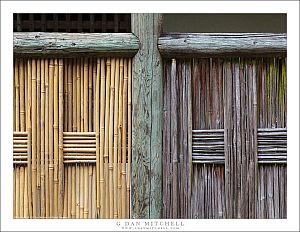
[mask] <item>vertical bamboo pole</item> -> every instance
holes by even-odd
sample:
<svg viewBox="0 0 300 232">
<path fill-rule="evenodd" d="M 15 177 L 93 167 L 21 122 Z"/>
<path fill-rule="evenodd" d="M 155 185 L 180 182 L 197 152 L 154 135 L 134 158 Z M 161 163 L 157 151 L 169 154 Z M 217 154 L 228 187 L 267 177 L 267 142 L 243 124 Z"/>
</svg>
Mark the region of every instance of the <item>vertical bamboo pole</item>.
<svg viewBox="0 0 300 232">
<path fill-rule="evenodd" d="M 25 167 L 24 172 L 24 218 L 28 218 L 28 211 L 29 213 L 28 209 L 29 211 L 28 206 L 28 175 L 27 177 L 28 173 L 27 175 L 28 169 L 28 167 Z"/>
<path fill-rule="evenodd" d="M 80 217 L 81 219 L 84 218 L 84 169 L 83 165 L 80 165 Z"/>
<path fill-rule="evenodd" d="M 80 172 L 79 165 L 76 164 L 76 174 L 75 172 L 76 178 L 76 191 L 75 189 L 76 193 L 76 218 L 77 220 L 80 216 L 80 204 L 79 199 L 80 195 L 79 194 L 80 180 L 79 176 L 80 178 Z"/>
<path fill-rule="evenodd" d="M 111 58 L 111 62 L 110 91 L 110 110 L 109 117 L 110 115 L 109 122 L 109 172 L 109 216 L 110 218 L 114 218 L 113 211 L 114 213 L 114 204 L 113 206 L 114 200 L 114 196 L 113 175 L 113 158 L 114 154 L 113 151 L 114 125 L 114 112 L 115 88 L 114 84 L 115 80 L 115 58 Z"/>
<path fill-rule="evenodd" d="M 123 122 L 122 117 L 123 119 L 123 112 L 122 114 L 123 108 L 123 87 L 124 65 L 124 61 L 122 57 L 120 60 L 120 70 L 119 89 L 119 113 L 118 117 L 119 121 L 118 126 L 118 133 L 119 131 L 118 138 L 118 217 L 121 218 L 122 216 L 122 207 L 121 188 L 122 184 L 121 183 L 121 171 L 122 157 L 121 159 L 122 153 L 122 128 Z"/>
<path fill-rule="evenodd" d="M 49 64 L 48 59 L 45 59 L 45 217 L 49 219 L 50 213 L 50 204 L 49 185 Z"/>
<path fill-rule="evenodd" d="M 92 182 L 93 170 L 93 166 L 95 165 L 89 165 L 88 168 L 88 196 L 89 196 L 88 201 L 88 218 L 92 218 Z"/>
<path fill-rule="evenodd" d="M 128 115 L 127 119 L 128 125 L 128 162 L 127 181 L 127 201 L 128 213 L 127 218 L 130 218 L 130 186 L 131 168 L 131 142 L 132 138 L 131 121 L 131 109 L 132 105 L 131 101 L 132 97 L 131 88 L 132 83 L 131 76 L 131 58 L 129 58 L 128 63 Z"/>
<path fill-rule="evenodd" d="M 106 76 L 106 90 L 105 115 L 105 138 L 104 155 L 105 175 L 105 218 L 109 218 L 109 182 L 108 169 L 108 165 L 109 159 L 108 161 L 109 155 L 109 114 L 110 106 L 109 108 L 110 94 L 110 77 L 111 67 L 110 58 L 108 58 L 106 62 L 107 67 L 105 68 L 107 69 Z"/>
<path fill-rule="evenodd" d="M 37 101 L 36 103 L 37 98 L 37 94 L 36 89 L 37 91 L 36 80 L 37 76 L 36 71 L 37 70 L 36 65 L 36 60 L 32 58 L 32 74 L 31 78 L 32 92 L 32 192 L 33 200 L 32 204 L 33 208 L 33 217 L 36 218 L 37 216 L 37 170 L 36 166 L 37 162 L 36 163 L 37 153 L 37 126 L 36 128 L 37 120 L 37 111 L 36 113 L 37 107 Z"/>
<path fill-rule="evenodd" d="M 96 166 L 93 165 L 92 168 L 93 166 L 92 174 L 93 172 L 92 179 L 92 203 L 91 201 L 92 207 L 92 217 L 93 219 L 97 218 L 97 211 L 96 194 Z"/>
<path fill-rule="evenodd" d="M 58 216 L 58 154 L 59 150 L 58 143 L 58 134 L 59 136 L 58 129 L 58 119 L 59 113 L 58 102 L 58 98 L 59 92 L 58 94 L 59 80 L 59 72 L 58 61 L 56 58 L 54 61 L 54 96 L 53 94 L 54 102 L 54 122 L 53 126 L 54 132 L 54 213 L 53 215 L 56 219 Z"/>
<path fill-rule="evenodd" d="M 64 81 L 63 79 L 64 85 L 64 108 L 64 124 L 63 122 L 64 127 L 64 131 L 71 131 L 67 129 L 71 126 L 70 125 L 68 123 L 69 105 L 68 106 L 69 100 L 69 87 L 68 89 L 69 76 L 67 76 L 72 74 L 69 71 L 69 64 L 71 67 L 71 60 L 69 59 L 65 59 L 64 66 Z"/>
<path fill-rule="evenodd" d="M 71 213 L 71 217 L 73 220 L 76 216 L 76 183 L 77 185 L 76 180 L 76 166 L 74 165 L 71 166 L 72 174 L 72 195 L 71 193 L 72 199 Z"/>
<path fill-rule="evenodd" d="M 85 67 L 84 62 L 85 62 L 83 58 L 81 58 L 81 74 L 80 93 L 81 91 L 80 106 L 81 109 L 80 114 L 80 126 L 81 130 L 79 131 L 83 132 L 84 130 L 84 115 L 85 111 L 84 106 L 84 65 Z"/>
<path fill-rule="evenodd" d="M 95 113 L 96 109 L 96 102 L 95 98 L 96 94 L 96 87 L 97 71 L 97 60 L 99 59 L 95 59 L 93 63 L 93 78 L 92 82 L 93 80 L 92 86 L 93 84 L 92 91 L 92 97 L 93 107 L 92 105 L 93 109 L 93 120 L 92 118 L 93 122 L 93 127 L 92 131 L 96 131 L 96 120 L 95 116 L 96 112 Z"/>
<path fill-rule="evenodd" d="M 28 75 L 27 60 L 23 59 L 24 72 L 25 84 L 25 100 L 24 104 L 25 110 L 25 128 L 26 132 L 28 128 L 27 121 L 27 117 L 28 111 L 27 113 L 28 92 Z"/>
<path fill-rule="evenodd" d="M 74 57 L 73 62 L 73 67 L 72 74 L 73 82 L 72 80 L 73 85 L 72 98 L 72 106 L 73 114 L 72 112 L 73 124 L 72 122 L 73 127 L 73 131 L 76 132 L 77 130 L 77 123 L 76 116 L 77 108 L 76 104 L 77 98 L 76 93 L 77 95 L 77 91 L 76 74 L 77 67 L 76 63 L 76 59 Z"/>
<path fill-rule="evenodd" d="M 20 97 L 19 80 L 19 70 L 18 68 L 19 62 L 17 58 L 15 61 L 14 71 L 15 95 L 15 102 L 16 106 L 15 111 L 15 131 L 20 131 L 20 121 L 19 117 L 20 103 Z"/>
<path fill-rule="evenodd" d="M 20 218 L 20 167 L 18 166 L 16 166 L 16 218 Z"/>
<path fill-rule="evenodd" d="M 20 127 L 21 131 L 25 131 L 25 106 L 24 99 L 25 101 L 24 88 L 24 80 L 25 82 L 24 67 L 23 60 L 21 57 L 19 60 L 19 74 L 20 92 Z"/>
<path fill-rule="evenodd" d="M 14 165 L 13 168 L 13 218 L 16 218 L 16 165 Z"/>
<path fill-rule="evenodd" d="M 41 61 L 41 213 L 40 215 L 43 219 L 45 216 L 45 61 L 43 58 Z"/>
<path fill-rule="evenodd" d="M 80 120 L 80 111 L 81 113 L 80 104 L 80 100 L 81 96 L 80 91 L 80 82 L 81 84 L 80 77 L 80 59 L 77 59 L 76 68 L 77 66 L 76 73 L 77 81 L 77 85 L 76 102 L 76 120 L 77 130 L 78 132 L 81 131 Z"/>
<path fill-rule="evenodd" d="M 37 90 L 36 88 L 37 96 L 37 119 L 36 123 L 37 133 L 37 156 L 36 160 L 37 164 L 37 187 L 36 185 L 37 191 L 37 217 L 40 217 L 41 201 L 40 189 L 41 187 L 41 152 L 40 154 L 41 148 L 41 129 L 40 131 L 41 125 L 41 104 L 40 106 L 41 100 L 41 91 L 40 87 L 41 79 L 41 66 L 40 59 L 37 59 Z"/>
<path fill-rule="evenodd" d="M 64 169 L 64 203 L 63 218 L 68 218 L 68 169 L 66 166 Z"/>
<path fill-rule="evenodd" d="M 127 110 L 127 91 L 128 83 L 127 64 L 127 59 L 125 59 L 124 62 L 124 75 L 123 94 L 123 114 L 122 121 L 123 119 L 122 136 L 122 180 L 121 178 L 122 184 L 122 218 L 126 218 L 126 141 L 126 135 L 127 129 L 126 124 Z"/>
<path fill-rule="evenodd" d="M 99 106 L 100 108 L 99 101 L 100 95 L 99 91 L 100 87 L 100 58 L 97 58 L 97 68 L 96 81 L 95 100 L 95 122 L 96 142 L 96 189 L 97 187 L 96 194 L 96 198 L 97 214 L 100 215 L 100 146 L 99 148 L 100 144 L 99 123 L 100 117 Z"/>
<path fill-rule="evenodd" d="M 114 216 L 113 214 L 114 219 L 118 218 L 118 168 L 118 122 L 119 94 L 119 83 L 120 61 L 118 57 L 116 60 L 115 82 L 115 94 L 114 117 L 114 127 L 113 154 L 113 173 L 114 201 Z"/>
<path fill-rule="evenodd" d="M 100 104 L 100 162 L 100 212 L 100 218 L 105 218 L 105 214 L 104 209 L 105 209 L 104 184 L 104 137 L 105 127 L 104 129 L 105 115 L 105 88 L 106 84 L 105 73 L 105 62 L 104 58 L 101 58 L 101 83 Z"/>
<path fill-rule="evenodd" d="M 16 90 L 15 85 L 16 87 L 15 80 L 15 76 L 16 62 L 14 59 L 13 74 L 13 131 L 16 131 Z"/>
<path fill-rule="evenodd" d="M 93 87 L 92 89 L 93 83 L 92 81 L 93 77 L 93 60 L 92 57 L 89 61 L 88 72 L 88 131 L 93 131 L 92 115 L 92 93 Z"/>
<path fill-rule="evenodd" d="M 84 218 L 87 219 L 88 217 L 88 201 L 89 197 L 88 192 L 88 166 L 87 163 L 84 167 Z"/>
<path fill-rule="evenodd" d="M 31 118 L 32 112 L 32 107 L 31 109 L 32 104 L 31 99 L 32 99 L 31 92 L 31 80 L 32 70 L 31 63 L 31 59 L 27 59 L 27 72 L 28 70 L 27 79 L 27 85 L 28 89 L 27 94 L 28 99 L 27 100 L 27 115 L 26 113 L 27 121 L 27 127 L 28 135 L 27 146 L 28 152 L 27 156 L 28 180 L 28 190 L 29 216 L 31 219 L 33 214 L 32 203 L 32 148 L 31 144 L 32 138 L 32 122 Z"/>
<path fill-rule="evenodd" d="M 67 192 L 68 198 L 68 202 L 67 217 L 69 218 L 73 217 L 71 216 L 72 202 L 72 184 L 73 186 L 72 177 L 72 169 L 71 164 L 67 166 L 68 172 L 68 188 Z"/>
<path fill-rule="evenodd" d="M 50 59 L 49 70 L 49 200 L 50 198 L 49 205 L 49 216 L 52 217 L 54 216 L 53 209 L 54 202 L 53 201 L 53 167 L 53 118 L 53 90 L 54 70 L 54 66 L 53 59 Z"/>
<path fill-rule="evenodd" d="M 67 88 L 68 98 L 63 100 L 66 101 L 67 101 L 68 106 L 67 119 L 68 127 L 68 131 L 72 131 L 72 125 L 73 127 L 72 118 L 72 111 L 73 113 L 72 104 L 72 97 L 73 93 L 72 84 L 72 74 L 73 76 L 72 69 L 72 60 L 69 60 L 68 65 L 68 73 L 66 77 L 65 75 L 65 79 L 67 79 Z"/>
<path fill-rule="evenodd" d="M 58 146 L 59 150 L 58 157 L 59 158 L 58 163 L 58 212 L 58 216 L 61 217 L 63 216 L 63 173 L 64 175 L 63 166 L 63 122 L 64 118 L 63 111 L 63 101 L 64 103 L 63 94 L 63 77 L 64 79 L 63 72 L 63 59 L 59 59 L 59 100 L 59 123 Z M 69 115 L 68 119 L 69 131 L 73 130 L 72 129 L 72 115 Z M 70 94 L 68 100 L 69 105 L 68 109 L 70 113 L 71 112 L 72 112 L 70 108 L 72 104 L 72 100 Z M 73 87 L 69 86 L 68 90 L 71 92 Z M 68 78 L 69 76 L 71 74 L 68 74 Z M 70 67 L 69 70 L 70 72 Z"/>
<path fill-rule="evenodd" d="M 84 128 L 83 127 L 84 132 L 87 132 L 89 128 L 88 113 L 88 82 L 89 78 L 88 67 L 88 60 L 86 57 L 84 60 L 84 64 L 83 85 L 83 116 L 84 116 L 83 120 L 83 124 Z M 88 218 L 88 196 L 89 198 L 88 191 L 88 164 L 84 165 L 84 218 Z"/>
<path fill-rule="evenodd" d="M 22 166 L 24 165 L 20 166 L 20 189 L 19 193 L 20 191 L 19 198 L 20 196 L 19 201 L 20 207 L 20 212 L 19 214 L 20 218 L 24 218 L 24 166 Z"/>
</svg>

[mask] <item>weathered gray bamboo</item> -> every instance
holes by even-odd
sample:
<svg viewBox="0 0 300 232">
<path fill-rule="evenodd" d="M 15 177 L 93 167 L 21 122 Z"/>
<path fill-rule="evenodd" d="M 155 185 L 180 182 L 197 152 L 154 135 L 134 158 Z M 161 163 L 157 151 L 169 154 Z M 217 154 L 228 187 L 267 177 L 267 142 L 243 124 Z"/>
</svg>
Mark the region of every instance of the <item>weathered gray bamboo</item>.
<svg viewBox="0 0 300 232">
<path fill-rule="evenodd" d="M 56 56 L 72 57 L 76 54 L 82 55 L 89 54 L 89 56 L 93 55 L 104 56 L 132 56 L 139 50 L 139 42 L 136 36 L 131 33 L 120 33 L 116 34 L 112 33 L 92 33 L 88 34 L 68 33 L 56 33 L 34 32 L 28 32 L 24 33 L 20 32 L 14 32 L 14 54 L 19 55 L 40 55 L 50 54 Z"/>
</svg>

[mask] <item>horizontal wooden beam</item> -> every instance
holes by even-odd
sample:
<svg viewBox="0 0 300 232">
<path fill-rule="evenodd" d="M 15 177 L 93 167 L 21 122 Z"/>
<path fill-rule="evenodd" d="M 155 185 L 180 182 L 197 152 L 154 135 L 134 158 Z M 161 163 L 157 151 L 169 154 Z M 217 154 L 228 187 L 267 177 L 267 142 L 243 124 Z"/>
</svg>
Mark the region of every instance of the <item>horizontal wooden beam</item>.
<svg viewBox="0 0 300 232">
<path fill-rule="evenodd" d="M 32 56 L 33 55 L 38 56 L 49 55 L 58 57 L 62 56 L 65 57 L 77 55 L 83 56 L 81 55 L 114 56 L 126 56 L 133 57 L 139 48 L 139 40 L 134 34 L 130 33 L 55 33 L 33 32 L 19 32 L 14 34 L 14 54 L 17 55 L 27 56 L 26 55 Z"/>
<path fill-rule="evenodd" d="M 204 57 L 227 56 L 245 56 L 249 57 L 258 56 L 286 56 L 287 44 L 287 37 L 285 33 L 280 34 L 268 33 L 172 33 L 168 34 L 164 34 L 159 38 L 158 45 L 159 50 L 163 56 L 168 57 Z"/>
</svg>

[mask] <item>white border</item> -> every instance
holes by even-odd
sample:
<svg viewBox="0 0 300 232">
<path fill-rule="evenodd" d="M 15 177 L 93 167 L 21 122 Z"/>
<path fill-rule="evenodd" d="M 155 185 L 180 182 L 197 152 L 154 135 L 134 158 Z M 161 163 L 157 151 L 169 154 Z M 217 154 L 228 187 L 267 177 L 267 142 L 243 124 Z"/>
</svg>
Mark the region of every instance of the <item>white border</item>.
<svg viewBox="0 0 300 232">
<path fill-rule="evenodd" d="M 12 30 L 13 26 L 12 13 L 30 13 L 34 12 L 53 13 L 79 13 L 109 13 L 126 13 L 148 13 L 228 13 L 287 13 L 288 55 L 287 61 L 288 89 L 288 219 L 282 220 L 183 220 L 184 226 L 179 230 L 203 230 L 207 231 L 226 230 L 234 231 L 239 230 L 257 230 L 282 231 L 299 229 L 299 52 L 299 1 L 269 1 L 239 2 L 235 1 L 191 2 L 139 2 L 135 1 L 131 2 L 101 2 L 97 1 L 87 2 L 62 1 L 48 2 L 37 1 L 29 2 L 22 1 L 14 2 L 2 1 L 1 7 L 1 112 L 1 229 L 6 231 L 13 230 L 27 231 L 66 230 L 82 231 L 89 230 L 120 230 L 118 222 L 125 224 L 124 220 L 45 220 L 16 220 L 12 219 L 12 145 L 12 136 L 13 124 L 12 93 L 13 42 Z M 144 222 L 150 220 L 138 220 Z"/>
</svg>

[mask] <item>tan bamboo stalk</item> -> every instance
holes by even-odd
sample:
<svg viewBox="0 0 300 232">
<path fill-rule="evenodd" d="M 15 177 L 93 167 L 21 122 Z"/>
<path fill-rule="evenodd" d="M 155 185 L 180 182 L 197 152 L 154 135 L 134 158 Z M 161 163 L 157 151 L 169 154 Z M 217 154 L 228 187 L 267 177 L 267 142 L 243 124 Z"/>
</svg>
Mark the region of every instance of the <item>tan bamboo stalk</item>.
<svg viewBox="0 0 300 232">
<path fill-rule="evenodd" d="M 93 198 L 92 193 L 92 182 L 93 170 L 93 166 L 95 165 L 89 165 L 88 168 L 88 196 L 89 196 L 88 201 L 88 218 L 92 218 L 92 196 Z"/>
<path fill-rule="evenodd" d="M 120 60 L 120 69 L 119 88 L 119 109 L 118 122 L 119 120 L 118 127 L 118 172 L 118 217 L 121 218 L 122 207 L 121 188 L 121 165 L 122 161 L 121 157 L 122 149 L 122 125 L 123 121 L 122 119 L 123 115 L 122 110 L 123 112 L 123 86 L 124 66 L 124 61 L 122 57 Z"/>
<path fill-rule="evenodd" d="M 109 125 L 109 206 L 109 217 L 114 219 L 114 214 L 113 216 L 114 210 L 114 196 L 113 175 L 113 160 L 114 156 L 113 149 L 114 127 L 114 110 L 115 90 L 115 62 L 115 58 L 111 58 L 111 62 L 110 91 L 110 111 L 109 116 L 110 114 Z"/>
<path fill-rule="evenodd" d="M 81 75 L 80 92 L 81 92 L 80 105 L 81 110 L 80 113 L 80 131 L 84 131 L 84 110 L 85 112 L 84 105 L 84 60 L 85 59 L 81 58 Z"/>
<path fill-rule="evenodd" d="M 63 218 L 68 218 L 68 169 L 66 166 L 64 169 L 64 205 Z"/>
<path fill-rule="evenodd" d="M 73 220 L 76 216 L 76 183 L 77 185 L 76 180 L 76 166 L 74 165 L 71 166 L 72 172 L 72 199 L 71 214 L 71 218 L 73 218 Z"/>
<path fill-rule="evenodd" d="M 92 80 L 93 76 L 93 60 L 92 57 L 89 61 L 88 72 L 88 131 L 93 131 L 92 124 L 93 126 L 92 119 L 92 89 L 93 84 Z"/>
<path fill-rule="evenodd" d="M 25 131 L 25 102 L 24 104 L 25 97 L 24 80 L 25 82 L 24 65 L 23 60 L 21 57 L 19 60 L 19 74 L 20 92 L 20 127 L 21 131 Z"/>
<path fill-rule="evenodd" d="M 28 175 L 27 177 L 28 173 L 27 175 L 28 169 L 28 167 L 25 167 L 24 170 L 24 218 L 28 218 L 28 186 L 27 188 L 28 182 Z"/>
<path fill-rule="evenodd" d="M 68 218 L 71 218 L 72 201 L 72 184 L 73 186 L 72 177 L 72 170 L 71 165 L 69 165 L 67 166 L 68 172 L 68 194 L 67 192 L 68 198 L 68 210 L 67 208 L 68 214 Z"/>
<path fill-rule="evenodd" d="M 20 212 L 19 214 L 20 218 L 24 218 L 24 168 L 23 164 L 20 168 L 20 189 L 19 193 L 20 192 L 19 196 L 20 198 L 19 197 L 20 208 Z"/>
<path fill-rule="evenodd" d="M 44 59 L 41 59 L 41 217 L 44 218 L 45 216 L 45 63 Z"/>
<path fill-rule="evenodd" d="M 16 165 L 14 165 L 13 168 L 13 218 L 16 218 Z"/>
<path fill-rule="evenodd" d="M 53 193 L 53 183 L 54 185 L 53 178 L 53 167 L 54 169 L 53 162 L 53 91 L 54 71 L 54 66 L 53 59 L 50 59 L 49 70 L 49 200 L 50 198 L 49 205 L 49 216 L 52 217 L 54 216 L 53 208 L 54 204 Z"/>
<path fill-rule="evenodd" d="M 25 98 L 24 102 L 25 112 L 25 128 L 26 132 L 28 128 L 27 121 L 27 117 L 28 111 L 27 113 L 28 92 L 28 73 L 27 64 L 27 60 L 23 59 L 24 72 L 25 84 Z"/>
<path fill-rule="evenodd" d="M 84 218 L 84 169 L 83 165 L 80 165 L 80 217 L 81 219 Z"/>
<path fill-rule="evenodd" d="M 37 101 L 36 103 L 37 97 L 37 89 L 36 80 L 37 76 L 36 71 L 37 69 L 36 64 L 36 60 L 32 58 L 32 75 L 31 79 L 32 91 L 32 194 L 33 200 L 32 204 L 33 208 L 33 218 L 37 218 L 37 166 L 36 168 L 37 162 L 36 163 L 37 154 L 37 126 L 36 128 L 37 120 L 37 114 L 36 109 L 37 111 Z"/>
<path fill-rule="evenodd" d="M 128 209 L 127 211 L 128 213 L 127 218 L 130 218 L 130 187 L 131 169 L 131 144 L 132 138 L 131 119 L 132 117 L 131 112 L 132 102 L 131 104 L 132 98 L 132 94 L 131 90 L 132 86 L 131 87 L 132 83 L 131 64 L 131 60 L 129 57 L 128 64 L 128 115 L 127 119 L 128 127 L 128 162 L 127 181 L 127 205 Z"/>
<path fill-rule="evenodd" d="M 80 203 L 79 199 L 80 195 L 79 196 L 80 192 L 79 194 L 80 184 L 80 172 L 79 165 L 75 164 L 76 166 L 76 218 L 77 220 L 80 216 Z"/>
<path fill-rule="evenodd" d="M 32 122 L 31 118 L 32 106 L 31 108 L 32 104 L 31 98 L 32 100 L 31 91 L 32 93 L 31 78 L 32 74 L 31 59 L 27 59 L 27 73 L 28 71 L 27 78 L 27 85 L 28 89 L 27 93 L 28 97 L 27 102 L 27 112 L 28 112 L 26 116 L 27 118 L 27 127 L 28 135 L 27 146 L 28 152 L 27 157 L 28 155 L 27 161 L 28 161 L 27 165 L 28 169 L 28 191 L 29 211 L 29 216 L 31 219 L 33 214 L 32 201 L 32 148 L 31 144 L 32 140 Z"/>
<path fill-rule="evenodd" d="M 95 209 L 97 209 L 96 205 L 97 207 L 96 200 L 96 166 L 94 165 L 91 167 L 93 168 L 92 171 L 92 204 L 91 202 L 92 206 L 92 218 L 95 219 L 97 214 L 97 210 Z"/>
<path fill-rule="evenodd" d="M 18 70 L 19 63 L 18 59 L 15 59 L 14 73 L 15 93 L 15 108 L 15 131 L 20 131 L 20 111 L 20 94 L 19 77 L 19 68 Z"/>
<path fill-rule="evenodd" d="M 50 213 L 50 204 L 49 185 L 49 60 L 45 58 L 45 217 L 49 219 Z"/>
<path fill-rule="evenodd" d="M 77 68 L 76 72 L 77 80 L 77 86 L 76 103 L 76 117 L 77 131 L 81 131 L 80 116 L 81 109 L 80 106 L 81 93 L 80 89 L 81 91 L 80 84 L 81 84 L 80 71 L 81 66 L 80 65 L 80 59 L 77 59 L 77 63 L 76 64 Z"/>
<path fill-rule="evenodd" d="M 76 63 L 76 59 L 75 58 L 73 59 L 72 74 L 73 83 L 72 88 L 73 86 L 72 95 L 72 111 L 73 109 L 72 118 L 72 125 L 74 133 L 76 130 L 77 132 L 77 122 L 76 118 L 77 106 L 76 108 L 77 95 L 76 97 L 77 91 L 76 74 L 77 67 Z"/>
<path fill-rule="evenodd" d="M 96 131 L 96 120 L 95 116 L 96 112 L 95 113 L 96 109 L 96 102 L 95 98 L 96 94 L 96 87 L 97 71 L 97 60 L 96 58 L 93 62 L 93 75 L 92 92 L 93 112 L 92 117 L 93 115 L 93 126 L 92 131 Z"/>
<path fill-rule="evenodd" d="M 59 157 L 58 164 L 58 216 L 61 217 L 63 216 L 63 174 L 64 174 L 63 170 L 64 166 L 63 161 L 63 116 L 64 118 L 63 109 L 63 100 L 64 102 L 63 95 L 63 77 L 64 79 L 63 72 L 63 59 L 59 59 L 59 125 L 58 144 L 59 150 L 58 159 Z M 72 119 L 72 115 L 70 115 L 68 122 L 71 125 L 72 125 Z M 71 107 L 72 103 L 71 98 L 71 96 L 69 96 L 69 106 Z M 72 126 L 70 126 L 70 127 L 67 129 L 72 130 Z M 72 91 L 72 87 L 69 87 L 69 90 Z M 71 112 L 70 108 L 67 109 Z"/>
<path fill-rule="evenodd" d="M 16 91 L 15 84 L 16 86 L 15 81 L 15 70 L 16 62 L 14 59 L 13 74 L 13 131 L 16 131 Z"/>
<path fill-rule="evenodd" d="M 20 167 L 18 166 L 16 166 L 16 218 L 20 218 Z"/>
<path fill-rule="evenodd" d="M 69 80 L 69 75 L 71 74 L 69 71 L 69 65 L 71 65 L 71 63 L 70 59 L 65 59 L 64 64 L 64 81 L 63 79 L 64 87 L 64 108 L 64 121 L 63 125 L 64 127 L 64 131 L 71 131 L 67 129 L 70 125 L 68 123 L 69 105 L 69 86 L 68 88 Z"/>
<path fill-rule="evenodd" d="M 106 76 L 106 92 L 105 97 L 106 95 L 105 110 L 105 140 L 104 153 L 105 173 L 105 197 L 106 195 L 105 202 L 105 218 L 109 218 L 109 186 L 108 165 L 109 159 L 108 161 L 109 155 L 109 124 L 110 120 L 109 116 L 110 110 L 110 104 L 109 106 L 110 100 L 110 77 L 111 67 L 110 58 L 107 58 L 106 65 L 106 71 L 107 69 Z"/>
<path fill-rule="evenodd" d="M 106 78 L 105 71 L 105 62 L 104 58 L 101 58 L 101 80 L 100 107 L 100 162 L 100 212 L 100 218 L 104 218 L 105 217 L 105 213 L 104 209 L 105 209 L 104 184 L 104 134 L 105 130 L 104 126 L 105 118 L 105 89 L 106 83 L 105 76 Z"/>
<path fill-rule="evenodd" d="M 114 195 L 114 216 L 113 214 L 114 219 L 118 218 L 118 183 L 117 179 L 118 175 L 118 156 L 117 158 L 118 152 L 118 117 L 119 97 L 119 77 L 120 61 L 118 57 L 116 60 L 115 79 L 115 93 L 114 118 L 114 126 L 113 153 L 113 183 L 114 191 L 113 189 Z"/>
<path fill-rule="evenodd" d="M 41 104 L 40 106 L 41 98 L 41 91 L 40 87 L 41 79 L 41 66 L 40 59 L 37 59 L 37 90 L 36 88 L 37 94 L 37 119 L 36 123 L 37 133 L 37 160 L 36 158 L 37 166 L 37 187 L 36 185 L 37 191 L 37 217 L 40 217 L 41 199 L 40 193 L 41 183 L 40 178 L 41 180 L 41 152 L 40 154 L 41 148 L 41 129 L 40 131 L 41 124 L 40 126 L 41 118 Z"/>
<path fill-rule="evenodd" d="M 126 135 L 127 129 L 126 124 L 127 110 L 127 94 L 128 82 L 127 63 L 127 59 L 124 59 L 124 76 L 123 95 L 123 116 L 122 121 L 123 119 L 122 136 L 122 180 L 121 178 L 122 184 L 122 218 L 126 218 L 126 209 L 127 205 L 126 198 Z"/>
<path fill-rule="evenodd" d="M 99 126 L 100 114 L 99 110 L 100 106 L 99 104 L 100 92 L 99 94 L 100 88 L 100 58 L 97 58 L 97 72 L 96 77 L 95 104 L 95 122 L 96 142 L 96 187 L 97 189 L 96 194 L 96 198 L 97 214 L 100 214 L 100 141 Z"/>
<path fill-rule="evenodd" d="M 89 197 L 88 192 L 88 164 L 84 164 L 84 192 L 84 218 L 87 219 L 88 217 L 88 201 Z"/>
<path fill-rule="evenodd" d="M 56 219 L 58 216 L 58 160 L 59 150 L 58 143 L 59 137 L 58 139 L 59 133 L 58 129 L 59 109 L 58 102 L 59 88 L 58 90 L 59 84 L 59 72 L 58 61 L 56 58 L 54 61 L 54 96 L 53 94 L 54 102 L 54 122 L 53 126 L 54 132 L 54 195 L 54 213 L 53 215 Z"/>
<path fill-rule="evenodd" d="M 67 101 L 68 106 L 66 107 L 68 108 L 67 117 L 68 131 L 72 131 L 72 111 L 73 113 L 72 104 L 72 97 L 73 93 L 72 84 L 72 59 L 68 60 L 68 66 L 67 77 L 66 75 L 64 79 L 67 79 L 67 90 L 68 98 L 64 100 Z"/>
</svg>

